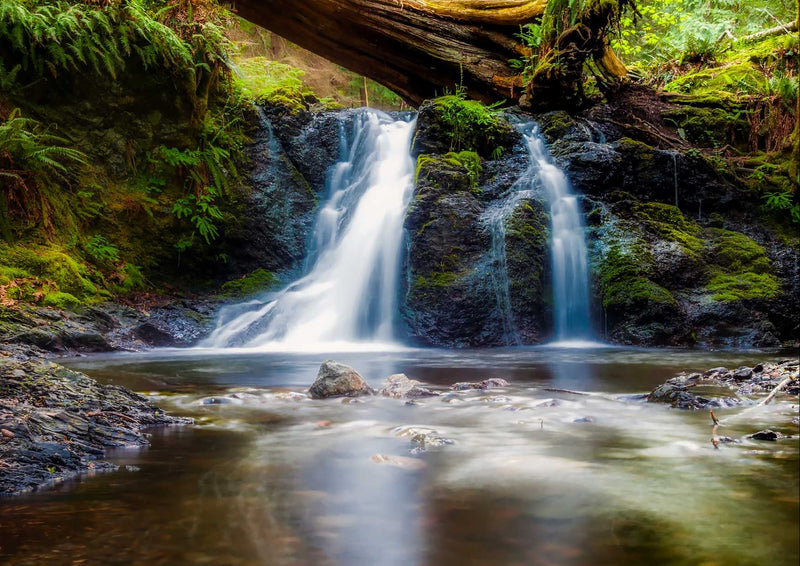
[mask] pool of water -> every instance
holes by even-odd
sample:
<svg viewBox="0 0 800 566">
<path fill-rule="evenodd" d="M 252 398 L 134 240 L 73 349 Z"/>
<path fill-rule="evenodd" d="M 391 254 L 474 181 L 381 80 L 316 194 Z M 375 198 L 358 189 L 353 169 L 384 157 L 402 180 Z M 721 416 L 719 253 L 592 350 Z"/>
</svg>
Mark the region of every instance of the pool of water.
<svg viewBox="0 0 800 566">
<path fill-rule="evenodd" d="M 637 400 L 632 394 L 644 393 L 678 372 L 780 359 L 780 354 L 759 352 L 718 353 L 663 350 L 533 348 L 459 351 L 413 350 L 330 354 L 232 354 L 178 350 L 72 359 L 63 362 L 103 382 L 127 386 L 152 396 L 155 402 L 173 413 L 195 417 L 197 426 L 152 431 L 151 448 L 113 451 L 109 458 L 123 468 L 118 472 L 88 476 L 20 497 L 0 500 L 0 560 L 13 564 L 131 564 L 466 565 L 797 564 L 799 559 L 798 438 L 771 443 L 746 440 L 713 448 L 708 413 L 679 411 Z M 401 372 L 439 388 L 445 395 L 412 405 L 390 398 L 369 398 L 360 403 L 309 400 L 296 395 L 312 383 L 320 363 L 328 357 L 352 365 L 376 388 L 387 375 Z M 796 436 L 797 402 L 783 401 L 764 407 L 746 407 L 716 411 L 724 424 L 717 434 L 738 438 L 767 426 Z M 502 377 L 511 385 L 490 391 L 446 394 L 450 383 Z M 411 438 L 421 432 L 453 442 L 419 454 Z"/>
</svg>

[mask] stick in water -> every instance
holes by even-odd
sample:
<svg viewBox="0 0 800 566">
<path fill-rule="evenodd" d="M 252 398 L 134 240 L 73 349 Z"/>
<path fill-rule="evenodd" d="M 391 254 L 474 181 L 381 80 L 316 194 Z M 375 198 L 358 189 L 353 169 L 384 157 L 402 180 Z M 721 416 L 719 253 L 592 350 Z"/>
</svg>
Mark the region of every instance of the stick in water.
<svg viewBox="0 0 800 566">
<path fill-rule="evenodd" d="M 768 405 L 780 391 L 787 386 L 787 385 L 796 378 L 791 375 L 778 384 L 766 398 L 760 402 L 759 402 L 758 406 Z"/>
</svg>

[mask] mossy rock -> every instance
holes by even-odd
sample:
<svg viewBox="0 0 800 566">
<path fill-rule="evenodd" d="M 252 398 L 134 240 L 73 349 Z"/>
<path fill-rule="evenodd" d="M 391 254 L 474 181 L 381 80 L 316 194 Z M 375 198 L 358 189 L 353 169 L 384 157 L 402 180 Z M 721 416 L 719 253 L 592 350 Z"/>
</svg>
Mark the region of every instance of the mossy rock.
<svg viewBox="0 0 800 566">
<path fill-rule="evenodd" d="M 652 268 L 653 260 L 652 255 L 643 243 L 639 242 L 630 246 L 626 249 L 621 246 L 614 246 L 607 251 L 600 265 L 598 277 L 603 306 L 607 308 L 628 310 L 651 303 L 660 304 L 677 305 L 677 301 L 667 289 L 651 281 L 648 277 Z"/>
<path fill-rule="evenodd" d="M 678 243 L 691 258 L 699 258 L 704 249 L 704 244 L 701 238 L 703 229 L 695 222 L 689 219 L 675 206 L 663 203 L 653 202 L 640 204 L 635 207 L 635 212 L 650 231 L 667 240 Z"/>
<path fill-rule="evenodd" d="M 440 154 L 467 151 L 476 153 L 485 159 L 497 159 L 510 150 L 519 138 L 519 134 L 494 107 L 488 107 L 479 102 L 454 95 L 449 95 L 423 103 L 419 110 L 414 149 L 415 153 L 431 153 Z"/>
<path fill-rule="evenodd" d="M 542 115 L 537 118 L 541 133 L 546 139 L 551 144 L 559 139 L 563 138 L 575 127 L 576 123 L 570 114 L 563 110 L 550 112 Z"/>
<path fill-rule="evenodd" d="M 712 276 L 706 288 L 714 301 L 729 302 L 751 299 L 772 299 L 778 297 L 781 292 L 781 282 L 773 275 L 765 273 L 742 272 L 732 273 L 721 271 L 715 271 Z"/>
<path fill-rule="evenodd" d="M 222 285 L 220 295 L 224 297 L 237 298 L 245 298 L 252 297 L 264 292 L 275 289 L 280 283 L 277 277 L 271 272 L 264 269 L 258 269 L 244 277 L 227 282 Z"/>
<path fill-rule="evenodd" d="M 675 127 L 680 135 L 691 143 L 705 147 L 721 147 L 729 143 L 735 145 L 742 143 L 746 144 L 749 125 L 746 119 L 746 114 L 743 109 L 736 110 L 685 105 L 680 105 L 662 112 L 662 119 L 667 123 Z"/>
<path fill-rule="evenodd" d="M 782 286 L 780 281 L 772 272 L 772 263 L 766 254 L 766 250 L 752 239 L 742 233 L 716 228 L 711 228 L 706 231 L 710 238 L 709 253 L 712 264 L 712 274 L 706 290 L 715 301 L 728 302 L 749 299 L 773 299 L 781 294 Z"/>
</svg>

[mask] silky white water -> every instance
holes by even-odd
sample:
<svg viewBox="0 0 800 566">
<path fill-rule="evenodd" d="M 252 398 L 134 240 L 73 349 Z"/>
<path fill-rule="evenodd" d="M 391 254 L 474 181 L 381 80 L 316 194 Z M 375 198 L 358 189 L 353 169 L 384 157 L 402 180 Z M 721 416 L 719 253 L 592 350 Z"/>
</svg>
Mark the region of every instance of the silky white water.
<svg viewBox="0 0 800 566">
<path fill-rule="evenodd" d="M 588 257 L 585 239 L 585 233 L 578 201 L 564 172 L 552 163 L 547 152 L 545 142 L 534 123 L 523 129 L 530 160 L 530 168 L 526 175 L 535 174 L 547 197 L 551 215 L 551 254 L 553 281 L 554 319 L 554 337 L 557 342 L 564 342 L 574 346 L 591 340 Z"/>
<path fill-rule="evenodd" d="M 377 111 L 365 111 L 355 118 L 350 144 L 342 134 L 342 157 L 329 173 L 328 197 L 318 214 L 309 252 L 306 275 L 266 301 L 250 305 L 251 309 L 226 319 L 224 312 L 216 329 L 201 346 L 214 348 L 237 347 L 256 349 L 306 350 L 354 348 L 353 344 L 368 343 L 372 346 L 393 342 L 404 216 L 413 192 L 414 163 L 409 151 L 416 121 L 397 120 Z"/>
</svg>

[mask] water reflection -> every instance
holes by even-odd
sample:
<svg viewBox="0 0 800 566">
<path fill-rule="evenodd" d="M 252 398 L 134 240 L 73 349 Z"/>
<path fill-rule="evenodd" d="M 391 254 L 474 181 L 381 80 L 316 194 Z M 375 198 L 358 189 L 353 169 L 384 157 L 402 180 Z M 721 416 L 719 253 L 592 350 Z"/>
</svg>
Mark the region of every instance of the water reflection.
<svg viewBox="0 0 800 566">
<path fill-rule="evenodd" d="M 619 394 L 644 391 L 678 370 L 756 362 L 760 355 L 630 351 L 510 349 L 482 353 L 409 351 L 380 357 L 345 356 L 377 386 L 383 376 L 400 371 L 438 386 L 443 393 L 451 382 L 504 376 L 510 387 L 484 392 L 451 393 L 413 405 L 387 398 L 366 399 L 362 404 L 310 400 L 296 394 L 314 378 L 320 358 L 297 356 L 203 358 L 115 357 L 74 361 L 102 379 L 161 393 L 157 401 L 174 412 L 196 416 L 199 427 L 156 431 L 150 450 L 114 452 L 114 461 L 140 469 L 104 475 L 0 503 L 0 559 L 15 564 L 72 563 L 284 565 L 415 565 L 456 566 L 498 564 L 602 566 L 637 564 L 795 564 L 798 559 L 798 440 L 773 443 L 744 442 L 715 449 L 710 445 L 708 415 L 625 401 Z M 790 435 L 797 405 L 781 403 L 745 413 L 728 408 L 725 434 L 737 439 L 767 423 Z M 432 431 L 453 443 L 417 455 L 408 430 Z M 227 404 L 202 404 L 209 394 L 231 401 Z"/>
</svg>

